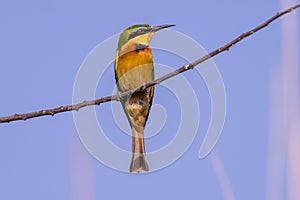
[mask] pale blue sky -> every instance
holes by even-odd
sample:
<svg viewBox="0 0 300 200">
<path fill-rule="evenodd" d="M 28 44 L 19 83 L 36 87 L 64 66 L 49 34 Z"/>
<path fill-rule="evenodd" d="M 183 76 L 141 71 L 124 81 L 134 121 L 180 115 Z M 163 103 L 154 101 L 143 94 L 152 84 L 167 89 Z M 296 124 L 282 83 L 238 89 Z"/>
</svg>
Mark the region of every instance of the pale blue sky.
<svg viewBox="0 0 300 200">
<path fill-rule="evenodd" d="M 82 1 L 34 0 L 22 1 L 0 2 L 0 20 L 1 24 L 0 41 L 0 69 L 1 103 L 0 116 L 39 110 L 72 103 L 73 85 L 79 68 L 84 59 L 94 47 L 109 37 L 121 31 L 128 26 L 137 23 L 147 23 L 153 25 L 172 23 L 177 24 L 172 29 L 182 32 L 197 41 L 208 51 L 214 50 L 240 34 L 254 27 L 280 10 L 280 2 L 255 0 L 249 1 L 156 1 Z M 116 171 L 105 166 L 92 157 L 84 148 L 80 142 L 71 113 L 59 114 L 53 117 L 44 117 L 0 125 L 1 138 L 0 143 L 0 199 L 52 199 L 223 199 L 223 193 L 209 157 L 203 160 L 198 160 L 198 151 L 209 123 L 210 111 L 209 96 L 203 81 L 191 71 L 185 74 L 197 88 L 197 95 L 200 100 L 201 118 L 199 130 L 193 143 L 183 156 L 170 166 L 161 170 L 145 175 L 133 175 Z M 274 70 L 280 66 L 280 19 L 270 26 L 238 44 L 229 51 L 214 58 L 223 78 L 227 97 L 227 114 L 224 129 L 216 148 L 227 174 L 235 198 L 244 200 L 265 199 L 267 179 L 270 77 Z M 176 103 L 169 105 L 169 93 L 158 87 L 154 102 L 164 104 L 169 117 L 162 133 L 171 135 L 161 136 L 162 144 L 172 139 L 177 127 L 171 123 L 179 119 L 180 114 L 176 110 Z M 99 120 L 103 122 L 106 128 L 114 133 L 111 139 L 121 147 L 130 150 L 130 138 L 118 140 L 119 129 L 112 122 L 111 117 L 100 118 L 110 112 L 110 102 L 97 108 Z M 109 95 L 114 81 L 112 66 L 107 72 L 105 78 L 107 86 L 99 86 L 97 92 L 99 96 Z M 187 64 L 182 60 L 164 61 L 174 68 Z M 155 52 L 155 60 L 160 61 L 169 57 L 161 52 Z M 154 150 L 161 144 L 148 142 L 148 148 Z"/>
</svg>

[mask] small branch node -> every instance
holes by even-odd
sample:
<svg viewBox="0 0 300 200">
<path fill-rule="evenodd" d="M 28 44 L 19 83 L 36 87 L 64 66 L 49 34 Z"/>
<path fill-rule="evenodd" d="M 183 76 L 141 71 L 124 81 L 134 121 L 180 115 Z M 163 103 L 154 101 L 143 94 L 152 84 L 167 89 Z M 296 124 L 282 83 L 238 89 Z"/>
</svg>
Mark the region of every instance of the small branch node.
<svg viewBox="0 0 300 200">
<path fill-rule="evenodd" d="M 192 69 L 194 69 L 195 66 L 193 64 L 189 64 L 189 68 Z"/>
</svg>

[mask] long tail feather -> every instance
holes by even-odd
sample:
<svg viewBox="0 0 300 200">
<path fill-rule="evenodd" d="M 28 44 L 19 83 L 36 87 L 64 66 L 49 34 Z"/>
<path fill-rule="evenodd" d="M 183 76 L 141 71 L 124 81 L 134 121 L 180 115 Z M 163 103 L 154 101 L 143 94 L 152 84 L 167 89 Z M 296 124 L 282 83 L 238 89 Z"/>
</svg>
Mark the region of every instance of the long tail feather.
<svg viewBox="0 0 300 200">
<path fill-rule="evenodd" d="M 130 172 L 148 172 L 149 170 L 148 164 L 146 158 L 145 150 L 144 137 L 143 129 L 138 131 L 133 127 L 132 128 L 132 157 L 130 167 Z"/>
</svg>

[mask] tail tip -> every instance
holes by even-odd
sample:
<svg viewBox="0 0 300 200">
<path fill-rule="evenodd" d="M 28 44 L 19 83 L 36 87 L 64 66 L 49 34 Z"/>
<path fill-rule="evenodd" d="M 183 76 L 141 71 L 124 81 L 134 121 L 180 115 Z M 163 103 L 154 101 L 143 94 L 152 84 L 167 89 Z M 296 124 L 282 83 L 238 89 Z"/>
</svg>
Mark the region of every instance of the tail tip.
<svg viewBox="0 0 300 200">
<path fill-rule="evenodd" d="M 145 172 L 149 172 L 149 167 L 147 163 L 146 158 L 144 154 L 140 154 L 136 155 L 133 155 L 132 158 L 130 168 L 130 173 L 133 173 L 138 172 L 136 173 Z"/>
</svg>

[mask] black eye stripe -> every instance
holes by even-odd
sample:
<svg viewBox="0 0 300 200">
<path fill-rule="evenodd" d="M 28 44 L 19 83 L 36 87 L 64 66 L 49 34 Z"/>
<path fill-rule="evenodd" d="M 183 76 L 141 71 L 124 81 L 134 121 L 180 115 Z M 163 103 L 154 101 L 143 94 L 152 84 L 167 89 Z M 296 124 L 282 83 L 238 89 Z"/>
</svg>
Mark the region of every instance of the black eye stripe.
<svg viewBox="0 0 300 200">
<path fill-rule="evenodd" d="M 132 39 L 133 38 L 146 33 L 150 31 L 147 29 L 138 29 L 138 30 L 134 32 L 129 35 L 128 40 Z"/>
</svg>

